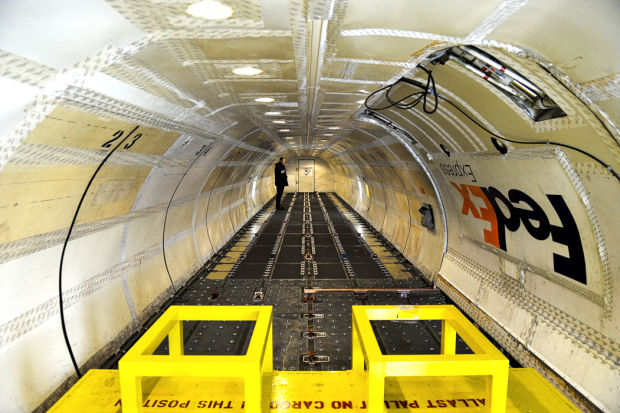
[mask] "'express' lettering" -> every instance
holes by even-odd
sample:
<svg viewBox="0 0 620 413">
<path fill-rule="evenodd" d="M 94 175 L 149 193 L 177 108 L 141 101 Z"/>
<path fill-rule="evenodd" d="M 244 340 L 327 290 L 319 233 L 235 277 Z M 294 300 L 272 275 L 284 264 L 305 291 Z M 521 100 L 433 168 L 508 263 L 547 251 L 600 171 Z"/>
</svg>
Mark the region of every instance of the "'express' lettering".
<svg viewBox="0 0 620 413">
<path fill-rule="evenodd" d="M 514 189 L 509 190 L 507 198 L 497 188 L 491 187 L 487 188 L 450 182 L 463 198 L 461 213 L 465 215 L 471 214 L 474 218 L 490 222 L 490 229 L 483 230 L 485 242 L 507 252 L 506 239 L 506 230 L 513 232 L 517 231 L 522 224 L 530 235 L 537 240 L 545 240 L 551 235 L 553 242 L 567 246 L 568 256 L 553 253 L 553 259 L 554 271 L 582 283 L 587 285 L 586 268 L 582 244 L 577 225 L 566 203 L 561 195 L 547 194 L 547 198 L 561 222 L 561 226 L 551 225 L 547 215 L 540 205 L 532 198 L 520 190 Z M 472 200 L 472 196 L 480 198 L 486 206 L 478 209 Z"/>
<path fill-rule="evenodd" d="M 446 175 L 450 176 L 469 177 L 472 183 L 477 181 L 471 165 L 468 164 L 460 165 L 457 160 L 454 165 L 450 164 L 440 163 L 439 166 L 442 172 Z"/>
</svg>

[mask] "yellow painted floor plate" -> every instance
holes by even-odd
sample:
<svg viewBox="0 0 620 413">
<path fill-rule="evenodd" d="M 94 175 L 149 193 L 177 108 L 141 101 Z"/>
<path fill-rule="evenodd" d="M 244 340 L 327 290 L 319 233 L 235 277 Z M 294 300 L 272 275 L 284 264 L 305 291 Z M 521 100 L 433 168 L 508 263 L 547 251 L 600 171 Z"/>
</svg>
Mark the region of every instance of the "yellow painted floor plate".
<svg viewBox="0 0 620 413">
<path fill-rule="evenodd" d="M 399 264 L 385 264 L 384 266 L 395 279 L 402 279 L 411 278 L 412 276 L 411 272 L 407 271 L 403 265 Z"/>
<path fill-rule="evenodd" d="M 220 280 L 224 279 L 228 276 L 229 272 L 225 271 L 219 271 L 221 272 L 213 271 L 208 274 L 207 279 L 213 279 Z"/>
<path fill-rule="evenodd" d="M 218 264 L 213 267 L 212 271 L 218 272 L 222 272 L 223 271 L 227 272 L 231 271 L 234 265 L 234 263 L 225 263 L 223 264 Z"/>
<path fill-rule="evenodd" d="M 237 256 L 234 256 L 230 253 L 220 259 L 218 263 L 223 264 L 234 264 L 238 259 L 240 254 L 234 253 Z"/>
<path fill-rule="evenodd" d="M 263 386 L 263 412 L 308 411 L 336 411 L 367 412 L 367 374 L 345 370 L 345 372 L 279 372 L 264 375 Z M 434 412 L 441 411 L 474 413 L 485 411 L 487 402 L 485 394 L 486 378 L 478 376 L 465 377 L 448 377 L 422 378 L 404 377 L 387 379 L 385 390 L 385 412 L 397 411 Z M 243 384 L 242 380 L 169 377 L 143 379 L 143 412 L 202 412 L 216 410 L 231 412 L 243 412 Z M 50 411 L 57 413 L 82 412 L 121 413 L 121 408 L 118 370 L 91 370 L 62 397 Z M 509 413 L 574 412 L 580 411 L 533 369 L 515 369 L 510 368 L 507 409 Z"/>
</svg>

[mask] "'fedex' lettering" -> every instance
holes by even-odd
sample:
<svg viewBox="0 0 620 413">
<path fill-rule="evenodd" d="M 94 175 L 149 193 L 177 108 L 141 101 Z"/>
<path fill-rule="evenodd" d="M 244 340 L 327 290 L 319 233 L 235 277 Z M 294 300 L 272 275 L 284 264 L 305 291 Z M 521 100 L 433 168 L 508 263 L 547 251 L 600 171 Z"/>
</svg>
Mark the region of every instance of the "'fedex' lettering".
<svg viewBox="0 0 620 413">
<path fill-rule="evenodd" d="M 586 268 L 582 244 L 577 225 L 566 203 L 561 195 L 546 194 L 547 198 L 551 204 L 560 220 L 561 226 L 551 225 L 546 213 L 535 200 L 520 190 L 512 189 L 508 191 L 508 197 L 504 196 L 499 190 L 493 187 L 486 188 L 477 186 L 450 182 L 463 198 L 461 213 L 490 223 L 490 229 L 483 230 L 485 242 L 507 252 L 506 241 L 506 230 L 513 232 L 517 231 L 522 224 L 531 236 L 538 240 L 546 240 L 550 234 L 553 242 L 564 245 L 568 248 L 568 256 L 553 253 L 553 259 L 554 271 L 582 283 L 587 285 Z M 472 200 L 472 197 L 480 198 L 486 206 L 478 209 Z"/>
</svg>

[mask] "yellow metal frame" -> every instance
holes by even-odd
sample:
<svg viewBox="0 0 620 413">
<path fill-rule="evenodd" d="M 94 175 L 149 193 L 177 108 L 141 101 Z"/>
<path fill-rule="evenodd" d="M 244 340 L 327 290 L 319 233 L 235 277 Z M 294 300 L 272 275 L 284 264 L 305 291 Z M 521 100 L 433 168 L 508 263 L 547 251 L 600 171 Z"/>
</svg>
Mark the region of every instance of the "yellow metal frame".
<svg viewBox="0 0 620 413">
<path fill-rule="evenodd" d="M 245 411 L 256 413 L 261 412 L 262 392 L 262 372 L 273 372 L 272 306 L 171 306 L 146 332 L 134 345 L 119 362 L 119 370 L 123 413 L 136 413 L 140 411 L 143 403 L 142 396 L 142 377 L 181 376 L 225 377 L 240 377 L 245 379 Z M 182 321 L 256 321 L 246 355 L 223 356 L 199 355 L 184 355 L 183 330 Z M 152 354 L 167 335 L 169 343 L 169 355 L 156 355 Z"/>
<path fill-rule="evenodd" d="M 363 371 L 367 367 L 369 374 L 369 413 L 380 413 L 384 411 L 384 389 L 386 376 L 449 376 L 480 375 L 491 376 L 487 383 L 487 393 L 490 393 L 490 411 L 494 413 L 505 412 L 508 381 L 508 361 L 499 350 L 494 347 L 453 305 L 430 305 L 426 306 L 353 306 L 352 357 L 352 370 Z M 370 323 L 371 320 L 442 320 L 442 330 L 441 355 L 384 355 L 381 351 Z M 475 354 L 456 354 L 456 336 L 457 332 Z"/>
</svg>

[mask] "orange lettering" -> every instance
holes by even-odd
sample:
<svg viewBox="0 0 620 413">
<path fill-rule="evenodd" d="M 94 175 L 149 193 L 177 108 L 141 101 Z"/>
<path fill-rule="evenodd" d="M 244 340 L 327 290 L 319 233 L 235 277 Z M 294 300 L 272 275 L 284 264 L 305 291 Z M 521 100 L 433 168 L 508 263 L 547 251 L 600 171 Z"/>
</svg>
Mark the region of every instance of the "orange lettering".
<svg viewBox="0 0 620 413">
<path fill-rule="evenodd" d="M 456 189 L 460 193 L 463 198 L 462 214 L 467 216 L 470 210 L 471 210 L 473 216 L 478 219 L 482 219 L 476 207 L 470 198 L 468 189 L 468 185 L 464 184 L 460 185 L 460 187 L 454 182 L 450 182 Z M 479 190 L 481 188 L 473 186 L 469 186 L 471 190 L 471 188 L 476 188 Z"/>
<path fill-rule="evenodd" d="M 490 230 L 485 229 L 483 230 L 485 241 L 490 244 L 498 248 L 500 248 L 498 223 L 496 214 L 490 202 L 483 192 L 481 188 L 477 186 L 468 185 L 469 189 L 473 195 L 483 200 L 487 208 L 480 208 L 481 216 L 477 218 L 490 222 L 491 226 Z"/>
</svg>

